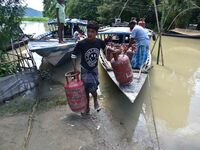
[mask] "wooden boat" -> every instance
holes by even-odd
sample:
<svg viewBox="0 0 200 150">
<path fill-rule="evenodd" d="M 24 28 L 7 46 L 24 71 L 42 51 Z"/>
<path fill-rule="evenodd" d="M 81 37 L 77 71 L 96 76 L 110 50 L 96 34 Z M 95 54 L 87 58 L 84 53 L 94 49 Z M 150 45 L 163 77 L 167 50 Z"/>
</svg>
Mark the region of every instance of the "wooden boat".
<svg viewBox="0 0 200 150">
<path fill-rule="evenodd" d="M 27 45 L 30 39 L 31 39 L 33 35 L 28 35 L 24 34 L 24 33 L 20 27 L 18 27 L 17 26 L 16 31 L 20 33 L 19 36 L 20 37 L 18 37 L 12 41 L 12 44 L 11 41 L 9 45 L 6 49 L 7 51 L 12 50 L 14 48 L 15 49 L 26 45 L 26 43 Z"/>
<path fill-rule="evenodd" d="M 73 35 L 74 31 L 76 31 L 77 26 L 84 31 L 86 31 L 86 29 L 87 21 L 83 20 L 75 19 L 68 19 L 70 18 L 66 19 L 66 24 L 64 30 L 64 38 L 65 40 L 63 44 L 60 44 L 58 41 L 57 26 L 57 22 L 54 18 L 54 20 L 50 20 L 48 23 L 50 31 L 46 33 L 40 35 L 33 40 L 29 42 L 28 46 L 30 50 L 30 51 L 35 52 L 46 59 L 49 63 L 55 66 L 61 65 L 69 59 L 76 45 L 77 41 L 76 39 L 73 39 Z"/>
<path fill-rule="evenodd" d="M 147 60 L 142 69 L 138 70 L 133 70 L 134 80 L 128 85 L 120 85 L 116 79 L 114 73 L 112 69 L 111 64 L 106 58 L 105 54 L 101 51 L 100 53 L 100 57 L 99 59 L 100 63 L 111 79 L 116 85 L 124 94 L 133 104 L 135 101 L 146 81 L 148 76 L 148 72 L 151 67 L 151 55 L 150 52 Z M 102 29 L 99 33 L 99 38 L 104 39 L 108 36 L 117 36 L 116 40 L 113 40 L 114 43 L 118 43 L 120 44 L 127 43 L 129 42 L 130 30 L 128 27 L 109 27 L 111 28 Z"/>
<path fill-rule="evenodd" d="M 172 30 L 170 30 L 170 31 L 166 33 L 162 33 L 162 35 L 167 36 L 177 37 L 184 38 L 185 38 L 200 39 L 200 31 L 196 30 L 186 29 L 182 29 L 176 28 Z"/>
</svg>

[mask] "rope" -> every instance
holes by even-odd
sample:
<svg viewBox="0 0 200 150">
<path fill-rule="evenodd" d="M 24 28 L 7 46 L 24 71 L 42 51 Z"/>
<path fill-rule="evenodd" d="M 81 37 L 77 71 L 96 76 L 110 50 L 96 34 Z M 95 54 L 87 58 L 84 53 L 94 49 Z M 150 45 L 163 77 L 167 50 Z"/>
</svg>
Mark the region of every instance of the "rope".
<svg viewBox="0 0 200 150">
<path fill-rule="evenodd" d="M 150 98 L 150 102 L 152 114 L 152 118 L 155 132 L 156 136 L 157 143 L 158 149 L 159 150 L 161 150 L 160 145 L 158 134 L 157 128 L 155 120 L 154 112 L 152 99 L 151 92 L 150 90 L 150 92 L 149 96 Z M 150 77 L 148 73 L 148 84 L 150 89 L 151 90 L 151 86 Z"/>
<path fill-rule="evenodd" d="M 127 3 L 128 5 L 129 0 L 127 0 L 125 4 L 124 5 L 124 6 L 121 11 L 118 17 L 119 19 L 121 16 L 121 15 L 126 7 Z"/>
</svg>

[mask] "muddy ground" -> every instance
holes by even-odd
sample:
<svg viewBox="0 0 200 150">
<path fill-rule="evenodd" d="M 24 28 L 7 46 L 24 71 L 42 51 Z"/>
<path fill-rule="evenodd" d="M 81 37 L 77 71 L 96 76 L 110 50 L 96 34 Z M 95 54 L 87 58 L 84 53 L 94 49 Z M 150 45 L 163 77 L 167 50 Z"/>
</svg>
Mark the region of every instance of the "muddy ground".
<svg viewBox="0 0 200 150">
<path fill-rule="evenodd" d="M 81 117 L 81 115 L 73 113 L 66 104 L 65 96 L 63 88 L 65 81 L 63 77 L 65 70 L 72 70 L 72 68 L 64 66 L 58 69 L 48 66 L 48 77 L 44 78 L 41 82 L 38 95 L 39 101 L 37 109 L 32 118 L 32 126 L 30 126 L 29 118 L 32 111 L 30 108 L 27 112 L 18 112 L 6 113 L 0 117 L 0 150 L 16 150 L 20 149 L 35 150 L 109 150 L 116 150 L 149 149 L 153 149 L 154 145 L 147 131 L 141 131 L 147 133 L 141 141 L 140 137 L 140 133 L 135 135 L 135 140 L 133 134 L 140 117 L 140 112 L 144 101 L 139 101 L 134 105 L 130 105 L 130 103 L 119 91 L 114 85 L 112 89 L 105 83 L 109 81 L 109 79 L 104 72 L 104 78 L 101 84 L 103 83 L 102 94 L 99 89 L 99 100 L 102 106 L 102 110 L 98 113 L 93 109 L 93 101 L 91 97 L 91 115 L 86 117 Z M 144 126 L 144 124 L 139 125 L 138 130 Z M 22 99 L 27 98 L 27 96 L 21 96 Z M 123 97 L 124 102 L 120 101 Z M 29 134 L 28 138 L 24 137 Z M 112 93 L 119 93 L 116 95 Z M 123 110 L 124 107 L 127 110 Z"/>
</svg>

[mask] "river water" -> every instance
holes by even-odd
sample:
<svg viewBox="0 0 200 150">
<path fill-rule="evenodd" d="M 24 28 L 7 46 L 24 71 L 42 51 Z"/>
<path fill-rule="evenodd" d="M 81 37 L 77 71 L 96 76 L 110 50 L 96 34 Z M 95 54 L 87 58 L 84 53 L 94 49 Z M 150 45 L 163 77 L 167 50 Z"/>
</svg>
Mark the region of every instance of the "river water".
<svg viewBox="0 0 200 150">
<path fill-rule="evenodd" d="M 163 47 L 165 66 L 156 65 L 156 61 L 157 49 L 154 50 L 153 55 L 153 67 L 150 73 L 148 80 L 134 104 L 131 104 L 127 98 L 119 91 L 107 75 L 101 66 L 99 66 L 100 80 L 100 88 L 104 98 L 102 104 L 105 109 L 108 110 L 113 117 L 114 123 L 112 124 L 113 128 L 120 129 L 115 123 L 119 123 L 123 127 L 123 131 L 116 131 L 116 134 L 121 134 L 126 137 L 127 141 L 132 141 L 137 149 L 157 149 L 160 147 L 165 150 L 200 150 L 200 40 L 189 39 L 169 37 L 163 37 Z M 22 27 L 25 33 L 32 33 L 41 34 L 48 30 L 46 23 L 30 23 L 26 22 Z M 41 57 L 36 54 L 33 54 L 38 66 L 41 64 Z M 64 76 L 63 72 L 55 71 L 57 78 L 63 78 L 59 80 L 64 80 Z M 66 70 L 71 69 L 72 64 L 68 62 L 67 66 L 61 68 Z M 110 119 L 109 116 L 103 116 L 103 118 Z"/>
</svg>

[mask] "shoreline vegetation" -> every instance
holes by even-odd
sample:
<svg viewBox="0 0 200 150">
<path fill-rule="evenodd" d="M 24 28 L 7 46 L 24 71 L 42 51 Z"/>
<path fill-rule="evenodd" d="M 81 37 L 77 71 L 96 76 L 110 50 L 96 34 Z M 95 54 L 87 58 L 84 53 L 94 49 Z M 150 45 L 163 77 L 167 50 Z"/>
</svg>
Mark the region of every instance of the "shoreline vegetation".
<svg viewBox="0 0 200 150">
<path fill-rule="evenodd" d="M 31 21 L 36 22 L 34 21 L 41 22 L 46 22 L 50 19 L 47 17 L 26 17 L 26 16 L 22 18 L 22 21 Z"/>
</svg>

